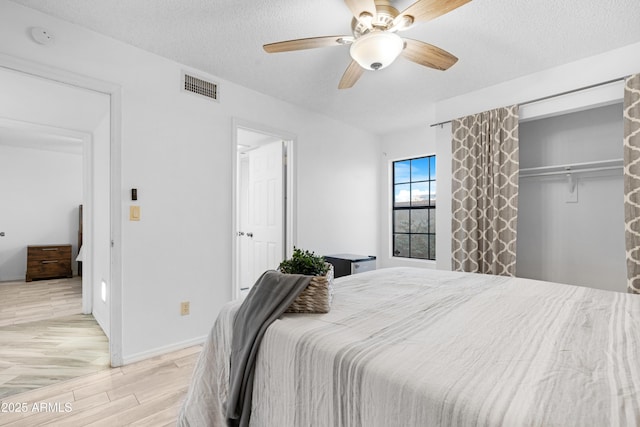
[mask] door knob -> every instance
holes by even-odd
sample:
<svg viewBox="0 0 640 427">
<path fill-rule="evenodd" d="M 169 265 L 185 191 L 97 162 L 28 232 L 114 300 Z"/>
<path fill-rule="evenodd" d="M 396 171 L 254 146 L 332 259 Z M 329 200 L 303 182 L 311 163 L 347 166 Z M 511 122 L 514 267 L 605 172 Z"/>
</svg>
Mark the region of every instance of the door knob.
<svg viewBox="0 0 640 427">
<path fill-rule="evenodd" d="M 251 238 L 253 237 L 253 233 L 251 232 L 249 232 L 245 234 L 247 235 L 247 236 Z"/>
<path fill-rule="evenodd" d="M 236 234 L 238 234 L 238 236 L 243 236 L 246 234 L 244 232 L 240 231 Z"/>
</svg>

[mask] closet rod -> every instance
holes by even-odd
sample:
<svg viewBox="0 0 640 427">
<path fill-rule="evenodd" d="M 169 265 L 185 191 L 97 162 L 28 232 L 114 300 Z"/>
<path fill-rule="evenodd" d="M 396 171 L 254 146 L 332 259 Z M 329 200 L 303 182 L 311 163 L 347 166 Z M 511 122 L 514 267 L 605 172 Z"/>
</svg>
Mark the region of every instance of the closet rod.
<svg viewBox="0 0 640 427">
<path fill-rule="evenodd" d="M 598 167 L 607 167 L 614 166 L 619 167 L 623 166 L 624 161 L 621 157 L 620 159 L 612 159 L 591 161 L 587 162 L 566 164 L 545 166 L 526 168 L 520 168 L 520 174 L 538 173 L 545 172 L 562 172 L 577 171 L 588 168 L 590 169 Z"/>
<path fill-rule="evenodd" d="M 574 173 L 591 172 L 610 170 L 622 169 L 622 166 L 608 166 L 606 167 L 599 167 L 582 169 L 551 171 L 553 172 L 544 172 L 529 174 L 527 173 L 519 175 L 520 178 L 537 177 L 541 176 L 562 175 L 569 175 Z"/>
<path fill-rule="evenodd" d="M 613 83 L 626 79 L 628 76 L 622 77 L 603 82 L 590 85 L 566 91 L 559 93 L 538 98 L 531 100 L 526 101 L 518 104 L 519 107 L 529 104 L 546 100 L 578 92 Z M 453 119 L 445 121 L 436 123 L 430 125 L 430 127 L 441 126 L 445 124 L 452 123 Z"/>
</svg>

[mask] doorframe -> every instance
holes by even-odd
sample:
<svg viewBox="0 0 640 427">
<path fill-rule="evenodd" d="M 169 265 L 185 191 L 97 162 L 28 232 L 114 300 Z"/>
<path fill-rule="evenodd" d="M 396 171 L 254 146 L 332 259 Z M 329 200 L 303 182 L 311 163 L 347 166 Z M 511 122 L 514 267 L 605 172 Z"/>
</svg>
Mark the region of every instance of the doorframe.
<svg viewBox="0 0 640 427">
<path fill-rule="evenodd" d="M 239 157 L 237 136 L 240 129 L 263 134 L 280 139 L 285 142 L 285 148 L 286 158 L 284 178 L 285 187 L 284 196 L 284 224 L 285 239 L 284 244 L 285 256 L 289 257 L 293 252 L 293 248 L 297 241 L 296 176 L 296 169 L 295 148 L 297 144 L 297 135 L 262 124 L 234 117 L 232 121 L 231 155 L 232 159 L 232 220 L 231 237 L 232 257 L 231 298 L 236 299 L 240 296 L 239 271 L 239 247 L 237 237 L 239 212 L 238 208 L 239 174 L 238 165 Z"/>
<path fill-rule="evenodd" d="M 122 350 L 122 254 L 121 246 L 122 240 L 122 219 L 120 214 L 122 210 L 121 191 L 121 118 L 122 89 L 120 85 L 44 64 L 0 53 L 0 67 L 76 87 L 108 95 L 110 99 L 110 202 L 111 253 L 110 260 L 111 272 L 109 315 L 110 329 L 109 346 L 111 366 L 115 367 L 123 365 Z M 94 189 L 90 188 L 91 195 Z M 85 309 L 83 300 L 83 311 Z"/>
</svg>

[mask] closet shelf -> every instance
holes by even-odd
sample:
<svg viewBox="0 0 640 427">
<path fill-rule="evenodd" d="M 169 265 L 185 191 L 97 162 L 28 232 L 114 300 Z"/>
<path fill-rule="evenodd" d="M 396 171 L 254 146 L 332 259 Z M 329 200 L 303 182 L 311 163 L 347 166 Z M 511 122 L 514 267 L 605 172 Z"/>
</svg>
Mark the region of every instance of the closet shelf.
<svg viewBox="0 0 640 427">
<path fill-rule="evenodd" d="M 545 166 L 541 167 L 525 168 L 520 169 L 519 173 L 521 178 L 540 176 L 557 175 L 566 175 L 574 173 L 591 172 L 619 169 L 623 167 L 623 159 L 613 159 L 611 160 L 607 160 L 559 165 Z"/>
</svg>

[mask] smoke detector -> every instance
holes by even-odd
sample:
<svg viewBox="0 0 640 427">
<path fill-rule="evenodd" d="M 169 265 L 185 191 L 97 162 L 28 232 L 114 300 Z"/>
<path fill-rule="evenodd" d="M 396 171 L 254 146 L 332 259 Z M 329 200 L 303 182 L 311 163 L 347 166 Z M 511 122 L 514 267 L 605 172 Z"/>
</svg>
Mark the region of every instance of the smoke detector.
<svg viewBox="0 0 640 427">
<path fill-rule="evenodd" d="M 42 45 L 50 45 L 54 40 L 54 36 L 47 30 L 43 28 L 39 27 L 35 27 L 31 29 L 31 35 L 34 41 Z"/>
</svg>

